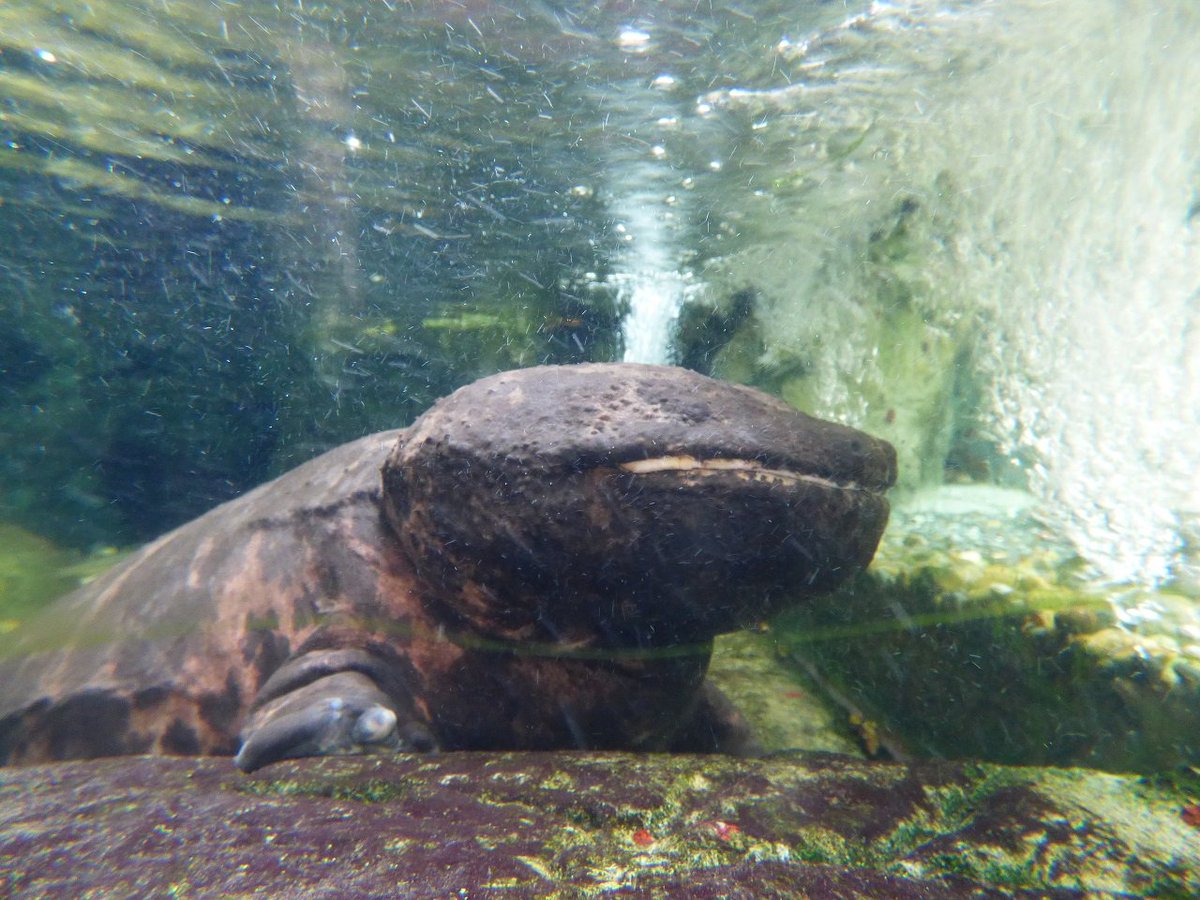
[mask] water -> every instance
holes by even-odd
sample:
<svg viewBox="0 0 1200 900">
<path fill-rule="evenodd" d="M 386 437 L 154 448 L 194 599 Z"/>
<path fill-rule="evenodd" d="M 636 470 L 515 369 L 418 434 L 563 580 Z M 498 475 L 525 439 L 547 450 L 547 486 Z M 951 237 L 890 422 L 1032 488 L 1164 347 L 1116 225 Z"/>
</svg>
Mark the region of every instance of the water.
<svg viewBox="0 0 1200 900">
<path fill-rule="evenodd" d="M 1193 3 L 908 2 L 853 5 L 776 3 L 709 11 L 687 5 L 496 8 L 345 3 L 300 10 L 266 3 L 142 5 L 114 0 L 91 4 L 68 20 L 41 2 L 6 3 L 0 11 L 0 189 L 4 317 L 0 518 L 79 550 L 142 541 L 340 441 L 405 422 L 450 388 L 497 368 L 593 359 L 685 362 L 774 391 L 812 412 L 863 426 L 897 443 L 905 491 L 962 479 L 1030 490 L 1047 522 L 1108 582 L 1196 592 L 1200 538 L 1200 249 L 1197 244 L 1199 118 L 1190 90 L 1200 31 Z"/>
<path fill-rule="evenodd" d="M 1200 401 L 1196 350 L 1200 349 L 1200 248 L 1194 219 L 1200 122 L 1189 104 L 1187 84 L 1194 57 L 1195 9 L 1177 17 L 1157 8 L 1103 4 L 1056 11 L 1054 29 L 1043 29 L 1011 10 L 988 28 L 1000 28 L 1008 39 L 995 64 L 1011 75 L 999 86 L 982 71 L 963 81 L 962 94 L 946 111 L 953 120 L 972 112 L 972 131 L 942 141 L 945 157 L 965 160 L 952 169 L 962 192 L 970 194 L 971 223 L 960 249 L 966 295 L 995 325 L 983 344 L 982 361 L 991 384 L 989 414 L 1004 450 L 1029 457 L 1029 484 L 1084 554 L 1113 581 L 1160 582 L 1184 568 L 1182 529 L 1195 527 L 1199 482 L 1195 447 Z M 1006 145 L 1024 164 L 1008 166 L 987 149 Z M 991 185 L 986 197 L 975 187 Z"/>
<path fill-rule="evenodd" d="M 701 98 L 699 114 L 739 113 L 764 146 L 751 162 L 776 176 L 771 190 L 748 192 L 746 220 L 804 209 L 781 226 L 794 249 L 788 259 L 764 240 L 734 264 L 739 279 L 753 269 L 767 297 L 762 359 L 779 368 L 802 363 L 812 369 L 804 395 L 821 413 L 882 428 L 870 400 L 896 393 L 896 403 L 959 405 L 950 431 L 968 421 L 993 444 L 990 477 L 1025 485 L 1043 501 L 1042 514 L 1072 539 L 1081 553 L 1111 582 L 1194 584 L 1198 496 L 1200 247 L 1196 227 L 1200 119 L 1189 97 L 1198 37 L 1195 7 L 1184 4 L 1018 4 L 883 4 L 819 34 L 786 33 L 774 50 L 801 77 L 774 89 L 732 87 Z M 976 384 L 965 388 L 957 374 L 931 399 L 918 385 L 900 386 L 877 310 L 909 306 L 920 321 L 922 343 L 946 342 Z M 765 160 L 790 144 L 790 173 Z"/>
</svg>

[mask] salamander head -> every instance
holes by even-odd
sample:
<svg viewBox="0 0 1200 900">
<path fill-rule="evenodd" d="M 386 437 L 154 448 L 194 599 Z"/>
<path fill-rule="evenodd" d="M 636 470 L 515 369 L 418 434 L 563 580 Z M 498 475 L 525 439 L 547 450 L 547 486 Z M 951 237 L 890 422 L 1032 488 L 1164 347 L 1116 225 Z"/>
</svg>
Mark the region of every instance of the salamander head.
<svg viewBox="0 0 1200 900">
<path fill-rule="evenodd" d="M 627 363 L 517 369 L 475 382 L 437 403 L 410 428 L 383 468 L 385 514 L 421 575 L 464 626 L 487 635 L 603 646 L 654 646 L 705 639 L 758 620 L 805 596 L 828 590 L 870 562 L 888 518 L 885 492 L 895 479 L 895 453 L 890 445 L 853 429 L 811 418 L 770 395 L 675 368 Z"/>
</svg>

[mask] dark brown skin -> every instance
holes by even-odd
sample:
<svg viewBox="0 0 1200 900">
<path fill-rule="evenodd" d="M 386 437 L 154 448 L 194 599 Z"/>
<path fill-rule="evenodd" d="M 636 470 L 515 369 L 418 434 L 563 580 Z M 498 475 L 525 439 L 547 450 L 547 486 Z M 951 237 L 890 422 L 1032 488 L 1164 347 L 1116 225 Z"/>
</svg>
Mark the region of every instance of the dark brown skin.
<svg viewBox="0 0 1200 900">
<path fill-rule="evenodd" d="M 234 754 L 244 770 L 289 756 L 379 750 L 593 748 L 743 750 L 749 745 L 735 713 L 704 682 L 712 638 L 833 587 L 869 563 L 886 522 L 896 460 L 891 446 L 854 430 L 815 420 L 762 393 L 668 367 L 613 364 L 527 369 L 485 378 L 440 401 L 409 429 L 376 434 L 336 449 L 155 541 L 101 578 L 55 604 L 0 660 L 0 761 L 16 763 L 134 753 Z"/>
</svg>

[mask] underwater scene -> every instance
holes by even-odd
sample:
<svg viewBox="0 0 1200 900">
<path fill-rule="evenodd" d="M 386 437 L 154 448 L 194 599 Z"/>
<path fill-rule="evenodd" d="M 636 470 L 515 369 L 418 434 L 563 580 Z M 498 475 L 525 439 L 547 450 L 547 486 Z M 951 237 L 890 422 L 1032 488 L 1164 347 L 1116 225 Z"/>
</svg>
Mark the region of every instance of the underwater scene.
<svg viewBox="0 0 1200 900">
<path fill-rule="evenodd" d="M 0 31 L 0 896 L 810 897 L 1200 897 L 1200 102 L 1200 6 L 1189 0 L 765 0 L 756 3 L 355 0 L 4 0 Z"/>
</svg>

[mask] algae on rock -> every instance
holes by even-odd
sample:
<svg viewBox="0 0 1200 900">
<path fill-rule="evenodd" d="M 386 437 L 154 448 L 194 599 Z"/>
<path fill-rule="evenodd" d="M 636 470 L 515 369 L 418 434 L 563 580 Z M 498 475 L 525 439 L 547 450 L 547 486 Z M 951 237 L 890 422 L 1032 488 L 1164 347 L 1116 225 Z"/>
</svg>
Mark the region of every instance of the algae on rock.
<svg viewBox="0 0 1200 900">
<path fill-rule="evenodd" d="M 816 670 L 839 693 L 867 712 L 897 755 L 984 759 L 1015 764 L 1087 765 L 1117 771 L 1156 771 L 1200 762 L 1200 628 L 1194 600 L 1164 590 L 1143 593 L 1139 603 L 1162 611 L 1134 627 L 1121 621 L 1124 610 L 1136 608 L 1139 600 L 1099 587 L 1069 545 L 1038 524 L 1024 495 L 994 487 L 946 487 L 897 510 L 872 567 L 840 591 L 832 602 L 800 606 L 777 621 L 775 635 L 798 663 Z"/>
<path fill-rule="evenodd" d="M 1043 770 L 956 763 L 875 763 L 822 753 L 768 761 L 659 754 L 511 754 L 447 753 L 433 756 L 311 759 L 278 763 L 246 777 L 232 771 L 228 760 L 136 757 L 0 770 L 0 854 L 7 859 L 6 885 L 19 894 L 140 895 L 168 885 L 200 894 L 395 895 L 426 899 L 513 891 L 543 897 L 605 897 L 615 892 L 662 896 L 857 896 L 936 899 L 969 896 L 1194 896 L 1200 885 L 1195 829 L 1179 816 L 1189 797 L 1167 786 L 1084 770 Z M 69 861 L 101 856 L 113 865 L 78 866 Z M 104 829 L 80 809 L 103 813 Z"/>
</svg>

